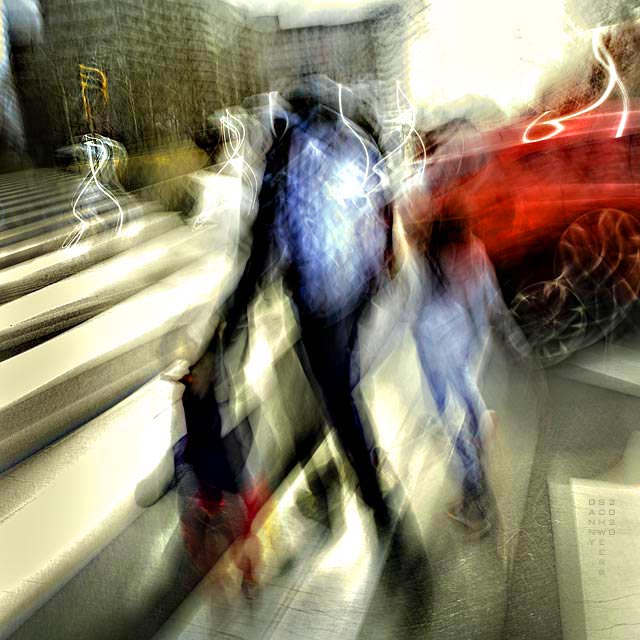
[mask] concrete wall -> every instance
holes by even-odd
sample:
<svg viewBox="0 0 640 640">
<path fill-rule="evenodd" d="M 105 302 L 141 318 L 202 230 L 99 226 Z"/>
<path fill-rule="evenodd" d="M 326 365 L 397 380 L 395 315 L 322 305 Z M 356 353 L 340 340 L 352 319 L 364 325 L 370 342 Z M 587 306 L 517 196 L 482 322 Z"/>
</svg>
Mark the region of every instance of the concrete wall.
<svg viewBox="0 0 640 640">
<path fill-rule="evenodd" d="M 386 88 L 385 100 L 395 99 L 395 79 L 400 79 L 406 85 L 407 57 L 403 34 L 414 21 L 406 7 L 390 8 L 360 23 L 281 30 L 277 18 L 252 18 L 219 0 L 43 0 L 45 31 L 42 44 L 18 51 L 14 61 L 31 148 L 43 159 L 75 137 L 94 130 L 124 142 L 129 147 L 157 145 L 180 136 L 189 136 L 206 125 L 206 117 L 221 107 L 239 104 L 245 96 L 281 87 L 302 73 L 321 73 L 348 85 L 382 80 Z M 99 69 L 107 76 L 108 102 L 100 90 L 98 73 L 91 72 L 85 92 L 92 108 L 89 118 L 84 105 L 80 64 Z"/>
<path fill-rule="evenodd" d="M 261 33 L 259 37 L 263 43 L 263 50 L 267 53 L 261 57 L 261 71 L 267 84 L 273 86 L 307 73 L 320 73 L 328 76 L 337 82 L 348 84 L 374 80 L 377 75 L 377 69 L 373 33 L 374 22 L 370 21 L 344 25 L 309 27 Z"/>
<path fill-rule="evenodd" d="M 18 52 L 16 67 L 31 145 L 46 153 L 93 129 L 131 145 L 144 140 L 154 142 L 190 133 L 204 125 L 206 115 L 225 104 L 235 104 L 258 89 L 257 57 L 253 49 L 252 32 L 245 26 L 242 14 L 222 2 L 198 0 L 82 0 L 46 0 L 44 4 L 45 24 L 44 42 L 39 46 Z M 87 119 L 82 97 L 80 64 L 104 71 L 108 84 L 108 101 L 104 100 L 98 86 L 99 74 L 92 73 L 88 95 L 92 108 L 91 118 Z"/>
</svg>

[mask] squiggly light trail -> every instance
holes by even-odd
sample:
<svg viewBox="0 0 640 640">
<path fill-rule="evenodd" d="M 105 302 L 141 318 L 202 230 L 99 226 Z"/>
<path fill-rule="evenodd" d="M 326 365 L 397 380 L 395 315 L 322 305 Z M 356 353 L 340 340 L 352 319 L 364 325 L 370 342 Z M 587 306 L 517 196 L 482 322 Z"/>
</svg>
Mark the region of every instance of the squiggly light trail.
<svg viewBox="0 0 640 640">
<path fill-rule="evenodd" d="M 246 140 L 246 128 L 240 119 L 235 116 L 227 109 L 225 115 L 220 120 L 222 127 L 223 144 L 226 160 L 214 176 L 220 176 L 228 166 L 240 166 L 242 177 L 247 176 L 250 183 L 251 202 L 248 212 L 252 211 L 256 200 L 258 187 L 258 180 L 252 168 L 245 162 L 241 152 Z M 193 229 L 197 230 L 210 219 L 212 212 L 220 200 L 216 199 L 214 203 L 206 207 L 195 219 L 193 223 Z"/>
<path fill-rule="evenodd" d="M 412 135 L 416 137 L 423 151 L 422 158 L 420 162 L 420 169 L 409 179 L 408 183 L 422 184 L 427 163 L 426 160 L 426 148 L 422 139 L 415 128 L 416 120 L 416 111 L 412 103 L 406 94 L 402 89 L 399 81 L 396 81 L 396 97 L 397 115 L 391 118 L 390 124 L 394 129 L 398 130 L 402 133 L 404 127 L 408 126 L 409 130 L 397 146 L 382 158 L 374 167 L 373 171 L 378 173 L 378 169 L 382 164 L 386 164 L 391 157 L 405 148 Z M 401 106 L 401 97 L 405 100 L 406 106 Z M 407 174 L 411 172 L 411 167 L 407 167 Z"/>
<path fill-rule="evenodd" d="M 343 89 L 342 84 L 338 84 L 338 96 L 340 116 L 343 123 L 346 127 L 357 139 L 364 151 L 366 160 L 366 165 L 361 188 L 363 195 L 366 194 L 366 187 L 370 173 L 370 160 L 368 151 L 365 143 L 360 136 L 350 124 L 344 114 L 342 97 Z"/>
<path fill-rule="evenodd" d="M 277 137 L 275 129 L 275 124 L 274 106 L 276 103 L 277 91 L 269 92 L 268 97 L 269 110 L 270 122 L 271 131 L 274 137 Z M 283 110 L 283 114 L 285 118 L 286 122 L 287 129 L 289 125 L 288 117 L 286 111 L 287 110 Z"/>
<path fill-rule="evenodd" d="M 611 94 L 617 85 L 622 97 L 623 109 L 615 137 L 619 137 L 623 134 L 628 117 L 628 94 L 624 85 L 618 74 L 615 62 L 602 41 L 602 30 L 593 30 L 592 39 L 592 47 L 596 60 L 609 73 L 609 79 L 606 89 L 598 99 L 590 105 L 574 113 L 549 120 L 543 120 L 551 111 L 546 111 L 533 120 L 527 127 L 522 138 L 523 143 L 539 142 L 552 138 L 564 130 L 563 122 L 587 114 L 602 105 Z M 529 133 L 537 125 L 551 126 L 555 129 L 545 136 L 531 138 Z"/>
<path fill-rule="evenodd" d="M 72 204 L 72 212 L 78 223 L 74 229 L 64 241 L 63 248 L 67 249 L 73 247 L 79 243 L 83 236 L 89 223 L 83 216 L 78 207 L 79 202 L 85 195 L 92 182 L 100 192 L 115 204 L 118 210 L 117 235 L 119 236 L 122 230 L 124 215 L 121 205 L 112 193 L 102 185 L 98 176 L 113 158 L 113 143 L 104 137 L 97 135 L 89 135 L 84 137 L 83 143 L 87 156 L 90 170 L 81 184 Z M 99 222 L 99 217 L 95 212 L 89 209 L 90 214 Z"/>
</svg>

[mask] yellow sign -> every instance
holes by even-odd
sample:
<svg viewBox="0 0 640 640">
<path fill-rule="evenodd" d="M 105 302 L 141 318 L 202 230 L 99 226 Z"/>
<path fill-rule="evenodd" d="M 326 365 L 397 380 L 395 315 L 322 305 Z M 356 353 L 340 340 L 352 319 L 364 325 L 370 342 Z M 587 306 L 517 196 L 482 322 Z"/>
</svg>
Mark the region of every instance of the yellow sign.
<svg viewBox="0 0 640 640">
<path fill-rule="evenodd" d="M 89 124 L 90 129 L 93 133 L 94 127 L 92 104 L 88 94 L 90 90 L 97 90 L 102 96 L 104 104 L 108 104 L 109 98 L 107 75 L 100 69 L 79 64 L 83 106 L 85 118 Z"/>
</svg>

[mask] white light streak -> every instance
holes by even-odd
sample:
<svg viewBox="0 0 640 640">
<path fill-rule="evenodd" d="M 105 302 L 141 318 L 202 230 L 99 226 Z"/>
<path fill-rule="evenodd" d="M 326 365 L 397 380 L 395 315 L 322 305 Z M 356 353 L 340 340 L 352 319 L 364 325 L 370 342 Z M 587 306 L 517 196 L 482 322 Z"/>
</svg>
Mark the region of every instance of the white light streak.
<svg viewBox="0 0 640 640">
<path fill-rule="evenodd" d="M 278 92 L 273 91 L 268 94 L 269 113 L 270 117 L 270 125 L 271 131 L 274 137 L 278 137 L 275 130 L 275 113 L 274 106 L 277 105 L 277 98 Z M 288 116 L 285 110 L 281 110 L 285 118 L 286 124 L 285 133 L 289 126 Z"/>
<path fill-rule="evenodd" d="M 246 140 L 246 128 L 240 119 L 235 116 L 227 109 L 225 115 L 220 118 L 222 129 L 223 143 L 226 160 L 215 175 L 220 176 L 229 166 L 240 172 L 242 177 L 247 177 L 251 195 L 248 213 L 252 211 L 256 201 L 258 189 L 258 179 L 252 168 L 245 162 L 242 151 Z M 197 230 L 210 219 L 215 208 L 221 201 L 217 197 L 214 202 L 203 209 L 194 220 L 192 229 Z M 271 93 L 270 95 L 270 109 L 271 107 Z"/>
<path fill-rule="evenodd" d="M 420 162 L 420 168 L 413 177 L 411 181 L 417 184 L 422 184 L 427 165 L 426 158 L 426 148 L 422 139 L 415 128 L 416 120 L 416 111 L 408 96 L 402 89 L 399 81 L 396 81 L 396 103 L 398 110 L 398 125 L 402 131 L 402 125 L 408 126 L 409 130 L 408 134 L 394 151 L 393 150 L 388 156 L 403 148 L 413 135 L 417 138 L 423 152 L 422 159 Z M 407 106 L 404 110 L 401 105 L 401 97 L 403 98 Z M 408 174 L 410 171 L 410 167 L 408 167 Z"/>
<path fill-rule="evenodd" d="M 361 189 L 363 196 L 366 192 L 365 188 L 369 178 L 371 164 L 367 147 L 361 137 L 350 124 L 344 114 L 342 96 L 342 84 L 338 84 L 338 90 L 339 110 L 342 121 L 347 128 L 357 139 L 363 148 L 365 154 L 366 162 L 365 174 L 362 182 Z"/>
<path fill-rule="evenodd" d="M 595 29 L 592 34 L 592 47 L 594 55 L 599 64 L 608 72 L 609 78 L 607 86 L 601 96 L 590 105 L 576 112 L 560 117 L 543 120 L 551 111 L 545 112 L 536 118 L 527 126 L 522 139 L 523 143 L 529 143 L 547 140 L 561 133 L 565 128 L 562 123 L 568 120 L 582 116 L 596 109 L 604 103 L 617 86 L 622 96 L 623 109 L 615 137 L 620 137 L 623 133 L 627 122 L 629 109 L 628 100 L 628 94 L 618 73 L 614 60 L 604 45 L 602 38 L 602 29 Z M 553 127 L 553 131 L 543 136 L 533 138 L 529 135 L 531 130 L 538 125 Z"/>
<path fill-rule="evenodd" d="M 63 248 L 69 248 L 75 246 L 82 238 L 89 224 L 77 206 L 93 183 L 98 191 L 114 203 L 118 210 L 117 235 L 120 235 L 123 226 L 124 214 L 123 210 L 115 196 L 101 183 L 99 176 L 103 172 L 110 162 L 114 162 L 114 143 L 108 139 L 98 135 L 86 135 L 83 140 L 83 145 L 89 162 L 89 172 L 81 184 L 72 204 L 72 213 L 79 222 L 63 243 Z M 99 223 L 100 217 L 90 208 L 89 212 Z"/>
</svg>

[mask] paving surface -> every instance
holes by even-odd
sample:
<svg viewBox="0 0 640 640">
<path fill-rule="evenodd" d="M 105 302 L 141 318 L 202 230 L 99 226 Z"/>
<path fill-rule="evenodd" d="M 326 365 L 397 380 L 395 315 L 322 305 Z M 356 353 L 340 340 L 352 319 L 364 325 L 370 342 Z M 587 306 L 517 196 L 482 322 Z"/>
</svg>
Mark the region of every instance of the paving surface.
<svg viewBox="0 0 640 640">
<path fill-rule="evenodd" d="M 534 385 L 530 372 L 518 372 L 505 359 L 499 349 L 495 349 L 484 378 L 485 396 L 500 415 L 500 431 L 488 455 L 489 474 L 496 498 L 498 515 L 494 531 L 482 541 L 468 542 L 462 529 L 445 515 L 448 503 L 457 496 L 457 484 L 447 447 L 437 429 L 428 426 L 434 409 L 429 398 L 422 398 L 413 344 L 407 337 L 362 391 L 376 423 L 379 439 L 388 456 L 384 474 L 387 484 L 399 479 L 401 488 L 393 494 L 402 515 L 390 539 L 378 540 L 370 517 L 345 487 L 342 492 L 343 527 L 331 536 L 322 526 L 302 517 L 295 505 L 295 496 L 307 487 L 301 473 L 281 490 L 267 545 L 271 545 L 261 591 L 250 601 L 240 596 L 238 586 L 222 589 L 215 577 L 203 581 L 154 638 L 158 640 L 208 638 L 450 638 L 502 638 L 508 599 L 509 573 L 517 547 L 539 427 L 540 395 L 546 387 L 539 379 Z"/>
</svg>

